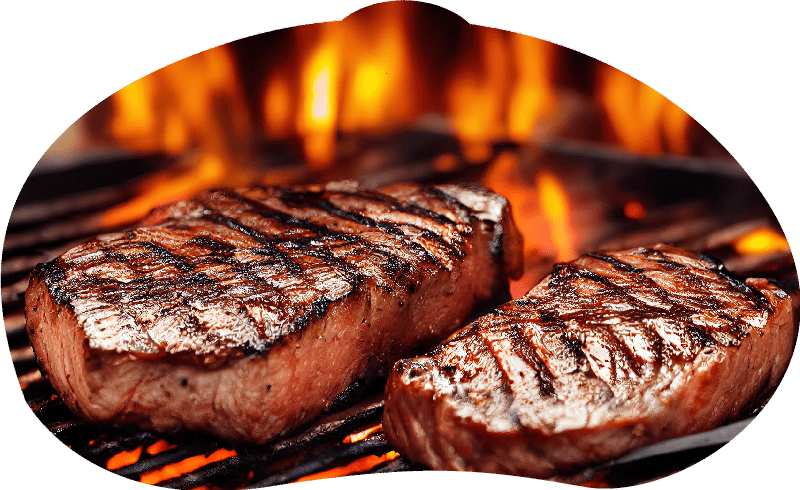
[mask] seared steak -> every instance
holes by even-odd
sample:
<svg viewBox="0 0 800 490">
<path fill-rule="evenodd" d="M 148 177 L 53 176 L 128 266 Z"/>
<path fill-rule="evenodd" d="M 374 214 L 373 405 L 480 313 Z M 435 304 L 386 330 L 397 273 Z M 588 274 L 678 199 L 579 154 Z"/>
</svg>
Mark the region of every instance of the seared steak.
<svg viewBox="0 0 800 490">
<path fill-rule="evenodd" d="M 571 263 L 557 264 L 550 275 L 521 299 L 507 303 L 463 329 L 428 354 L 396 363 L 387 386 L 383 426 L 388 440 L 403 456 L 440 470 L 466 470 L 502 473 L 542 478 L 573 471 L 615 457 L 646 444 L 714 427 L 741 413 L 759 394 L 774 387 L 786 369 L 793 349 L 796 332 L 790 299 L 785 292 L 764 279 L 735 280 L 718 262 L 667 246 L 604 254 L 587 254 Z"/>
<path fill-rule="evenodd" d="M 393 362 L 422 348 L 427 349 L 462 325 L 475 305 L 507 290 L 506 277 L 521 274 L 521 241 L 504 198 L 484 190 L 454 186 L 395 185 L 375 191 L 360 188 L 353 182 L 342 182 L 319 186 L 218 191 L 156 210 L 139 229 L 97 237 L 34 270 L 26 296 L 27 327 L 40 365 L 74 413 L 95 421 L 134 423 L 161 431 L 180 427 L 206 430 L 231 439 L 260 442 L 286 432 L 323 412 L 355 378 L 388 372 Z"/>
</svg>

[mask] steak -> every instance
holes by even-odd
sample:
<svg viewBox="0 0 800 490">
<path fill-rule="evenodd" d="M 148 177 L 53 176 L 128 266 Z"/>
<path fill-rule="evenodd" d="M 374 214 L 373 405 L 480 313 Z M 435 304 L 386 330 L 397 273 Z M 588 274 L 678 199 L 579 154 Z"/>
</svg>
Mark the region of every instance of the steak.
<svg viewBox="0 0 800 490">
<path fill-rule="evenodd" d="M 556 264 L 551 274 L 522 298 L 505 304 L 459 331 L 428 354 L 396 363 L 387 385 L 383 425 L 388 442 L 404 456 L 438 470 L 470 470 L 542 478 L 565 474 L 614 458 L 643 445 L 713 428 L 744 413 L 755 399 L 776 386 L 789 363 L 797 332 L 790 297 L 782 290 L 763 278 L 741 281 L 731 276 L 718 261 L 665 246 L 614 253 L 585 255 L 570 263 Z"/>
<path fill-rule="evenodd" d="M 34 269 L 26 295 L 26 312 L 29 335 L 41 367 L 72 412 L 93 421 L 133 424 L 162 431 L 182 428 L 206 430 L 231 440 L 261 442 L 285 433 L 322 413 L 352 382 L 386 374 L 398 359 L 429 349 L 463 324 L 475 305 L 508 291 L 507 278 L 522 274 L 521 238 L 513 223 L 507 201 L 499 195 L 478 188 L 400 184 L 370 191 L 351 181 L 318 186 L 222 190 L 155 210 L 136 230 L 99 236 Z"/>
</svg>

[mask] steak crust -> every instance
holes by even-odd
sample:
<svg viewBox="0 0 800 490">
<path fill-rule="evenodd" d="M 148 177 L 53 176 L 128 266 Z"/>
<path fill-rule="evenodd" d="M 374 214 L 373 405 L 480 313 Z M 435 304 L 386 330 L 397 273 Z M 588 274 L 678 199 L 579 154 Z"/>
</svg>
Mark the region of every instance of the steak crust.
<svg viewBox="0 0 800 490">
<path fill-rule="evenodd" d="M 712 428 L 742 413 L 756 397 L 776 386 L 788 365 L 796 337 L 796 322 L 792 317 L 791 300 L 784 291 L 763 279 L 736 280 L 715 260 L 665 246 L 604 254 L 587 254 L 570 263 L 557 264 L 550 275 L 522 298 L 504 305 L 460 331 L 426 355 L 397 362 L 388 380 L 383 424 L 387 439 L 403 456 L 438 470 L 468 470 L 544 478 L 567 473 L 617 457 L 646 444 Z"/>
<path fill-rule="evenodd" d="M 505 198 L 481 189 L 453 186 L 396 185 L 377 190 L 364 189 L 350 181 L 319 186 L 222 190 L 156 210 L 136 230 L 100 236 L 39 267 L 32 274 L 26 297 L 27 326 L 37 359 L 55 388 L 73 412 L 93 421 L 134 424 L 158 430 L 203 429 L 233 440 L 264 442 L 318 416 L 354 379 L 382 375 L 400 358 L 430 347 L 462 325 L 475 305 L 507 290 L 506 277 L 521 274 L 521 242 Z"/>
</svg>

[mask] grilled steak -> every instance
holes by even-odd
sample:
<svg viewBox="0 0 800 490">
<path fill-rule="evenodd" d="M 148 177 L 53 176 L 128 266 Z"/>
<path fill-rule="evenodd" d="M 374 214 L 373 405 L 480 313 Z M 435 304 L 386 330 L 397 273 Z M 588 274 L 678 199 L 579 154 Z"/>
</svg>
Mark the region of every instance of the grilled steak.
<svg viewBox="0 0 800 490">
<path fill-rule="evenodd" d="M 397 362 L 387 385 L 383 426 L 388 440 L 403 456 L 441 470 L 471 470 L 543 478 L 574 471 L 615 457 L 646 444 L 714 427 L 743 412 L 758 395 L 775 386 L 788 365 L 797 331 L 788 294 L 763 279 L 736 280 L 716 261 L 664 246 L 614 253 L 585 255 L 571 263 L 557 264 L 550 275 L 521 299 L 507 303 L 458 332 L 427 355 Z"/>
<path fill-rule="evenodd" d="M 521 274 L 521 241 L 504 198 L 484 190 L 454 186 L 393 185 L 376 191 L 359 188 L 354 182 L 342 182 L 319 186 L 218 191 L 154 211 L 140 229 L 97 237 L 34 270 L 26 296 L 26 312 L 30 338 L 42 368 L 72 411 L 91 420 L 135 424 L 159 430 L 184 428 L 208 430 L 226 438 L 261 443 L 319 415 L 355 378 L 387 373 L 394 361 L 435 345 L 463 323 L 475 305 L 507 290 L 506 277 Z"/>
</svg>

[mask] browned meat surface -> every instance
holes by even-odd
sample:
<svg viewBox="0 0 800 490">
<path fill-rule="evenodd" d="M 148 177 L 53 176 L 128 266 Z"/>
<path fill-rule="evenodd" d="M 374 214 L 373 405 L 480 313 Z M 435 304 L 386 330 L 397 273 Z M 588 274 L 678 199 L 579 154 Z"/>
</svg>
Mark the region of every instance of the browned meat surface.
<svg viewBox="0 0 800 490">
<path fill-rule="evenodd" d="M 734 280 L 717 262 L 664 246 L 616 253 L 584 255 L 572 263 L 557 264 L 552 273 L 522 298 L 506 304 L 463 329 L 427 355 L 396 363 L 387 385 L 383 427 L 390 442 L 404 456 L 435 469 L 484 471 L 543 478 L 572 471 L 615 457 L 646 444 L 714 427 L 742 412 L 755 397 L 776 385 L 788 365 L 797 331 L 788 294 L 763 279 Z"/>
<path fill-rule="evenodd" d="M 25 302 L 29 333 L 39 362 L 71 410 L 91 420 L 135 424 L 160 430 L 181 427 L 211 431 L 226 438 L 259 442 L 283 433 L 317 416 L 356 378 L 387 371 L 400 358 L 435 345 L 463 323 L 475 305 L 507 289 L 506 277 L 521 273 L 521 242 L 504 198 L 484 190 L 452 186 L 395 185 L 375 191 L 358 188 L 356 183 L 342 182 L 319 186 L 218 191 L 155 211 L 139 229 L 93 239 L 33 271 Z"/>
</svg>

